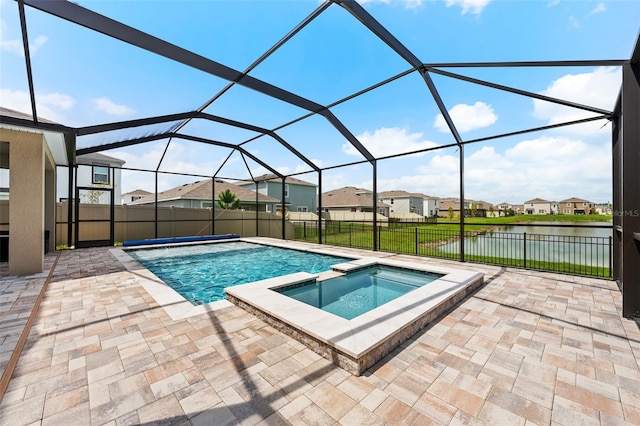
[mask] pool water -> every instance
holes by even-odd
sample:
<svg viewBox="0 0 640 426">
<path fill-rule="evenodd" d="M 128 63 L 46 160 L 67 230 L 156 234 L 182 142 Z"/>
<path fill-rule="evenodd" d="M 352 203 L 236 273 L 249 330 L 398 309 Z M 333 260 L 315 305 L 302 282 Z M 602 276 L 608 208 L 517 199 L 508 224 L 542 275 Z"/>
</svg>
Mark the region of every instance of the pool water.
<svg viewBox="0 0 640 426">
<path fill-rule="evenodd" d="M 203 304 L 225 299 L 224 288 L 298 272 L 317 273 L 330 270 L 332 265 L 347 262 L 353 259 L 244 242 L 231 242 L 185 246 L 163 247 L 133 250 L 126 252 L 186 299 L 195 305 Z"/>
<path fill-rule="evenodd" d="M 342 276 L 300 285 L 296 285 L 274 289 L 280 293 L 305 303 L 349 320 L 378 307 L 424 285 L 434 281 L 444 275 L 435 273 L 415 271 L 383 266 L 375 266 L 347 274 Z"/>
</svg>

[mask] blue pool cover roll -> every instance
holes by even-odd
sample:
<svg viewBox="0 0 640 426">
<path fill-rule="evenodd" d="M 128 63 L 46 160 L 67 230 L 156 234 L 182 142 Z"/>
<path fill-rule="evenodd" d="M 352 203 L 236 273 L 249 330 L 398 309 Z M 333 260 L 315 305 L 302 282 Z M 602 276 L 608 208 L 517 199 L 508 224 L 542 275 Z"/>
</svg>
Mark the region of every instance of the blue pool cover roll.
<svg viewBox="0 0 640 426">
<path fill-rule="evenodd" d="M 123 242 L 123 246 L 153 245 L 154 244 L 165 244 L 183 242 L 190 242 L 207 241 L 214 240 L 229 239 L 240 238 L 240 234 L 226 234 L 222 235 L 217 235 L 195 236 L 176 237 L 160 238 L 153 239 L 135 240 L 127 241 Z"/>
</svg>

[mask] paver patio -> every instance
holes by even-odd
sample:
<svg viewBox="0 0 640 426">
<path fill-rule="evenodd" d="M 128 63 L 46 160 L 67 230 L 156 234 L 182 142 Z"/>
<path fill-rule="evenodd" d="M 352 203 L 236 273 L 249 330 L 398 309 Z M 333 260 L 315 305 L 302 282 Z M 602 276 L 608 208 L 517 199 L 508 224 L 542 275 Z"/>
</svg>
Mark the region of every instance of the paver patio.
<svg viewBox="0 0 640 426">
<path fill-rule="evenodd" d="M 215 425 L 292 424 L 296 425 L 435 424 L 563 425 L 584 424 L 640 424 L 640 332 L 636 323 L 621 317 L 621 295 L 613 281 L 400 255 L 366 252 L 367 256 L 390 256 L 410 262 L 453 266 L 485 272 L 485 285 L 444 316 L 418 333 L 360 377 L 355 377 L 255 317 L 235 306 L 173 321 L 106 247 L 60 252 L 34 322 L 0 406 L 0 425 L 97 425 L 148 424 Z M 0 269 L 0 368 L 3 372 L 57 254 L 49 254 L 45 273 L 27 277 L 7 276 L 6 269 Z M 338 252 L 366 253 L 337 247 Z M 291 246 L 311 246 L 292 241 Z"/>
</svg>

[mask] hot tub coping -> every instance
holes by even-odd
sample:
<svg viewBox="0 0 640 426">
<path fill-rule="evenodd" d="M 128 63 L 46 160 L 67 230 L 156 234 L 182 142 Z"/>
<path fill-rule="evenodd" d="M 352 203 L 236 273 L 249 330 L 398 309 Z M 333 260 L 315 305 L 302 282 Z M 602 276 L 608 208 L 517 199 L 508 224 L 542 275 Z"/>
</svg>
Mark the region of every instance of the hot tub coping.
<svg viewBox="0 0 640 426">
<path fill-rule="evenodd" d="M 299 337 L 306 337 L 308 346 L 311 341 L 314 350 L 322 355 L 328 355 L 333 362 L 340 357 L 347 359 L 337 363 L 355 374 L 359 374 L 403 341 L 461 300 L 484 281 L 484 273 L 427 265 L 421 265 L 383 258 L 362 258 L 334 265 L 334 271 L 315 274 L 302 272 L 227 288 L 227 299 L 279 327 L 284 332 Z M 353 319 L 347 320 L 276 292 L 274 288 L 325 279 L 342 273 L 377 265 L 387 266 L 417 271 L 434 272 L 445 276 Z"/>
</svg>

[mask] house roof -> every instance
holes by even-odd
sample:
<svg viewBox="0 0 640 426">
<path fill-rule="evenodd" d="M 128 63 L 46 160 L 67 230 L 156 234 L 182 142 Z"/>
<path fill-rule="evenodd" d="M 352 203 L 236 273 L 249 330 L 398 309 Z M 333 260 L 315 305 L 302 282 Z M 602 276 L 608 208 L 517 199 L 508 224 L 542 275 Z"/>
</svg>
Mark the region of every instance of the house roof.
<svg viewBox="0 0 640 426">
<path fill-rule="evenodd" d="M 583 199 L 575 197 L 571 197 L 560 201 L 561 203 L 568 202 L 582 202 L 591 203 L 590 201 Z"/>
<path fill-rule="evenodd" d="M 437 197 L 433 197 L 420 193 L 410 193 L 406 191 L 402 190 L 393 190 L 389 191 L 378 192 L 378 198 L 408 198 L 408 197 L 428 199 L 437 199 Z"/>
<path fill-rule="evenodd" d="M 152 193 L 148 191 L 140 189 L 136 189 L 136 190 L 131 191 L 124 194 L 122 195 L 151 195 Z"/>
<path fill-rule="evenodd" d="M 116 165 L 122 166 L 126 161 L 113 157 L 100 153 L 91 153 L 89 154 L 80 155 L 76 157 L 76 163 L 82 165 L 87 165 L 102 164 L 107 163 L 110 165 Z"/>
<path fill-rule="evenodd" d="M 400 198 L 411 197 L 414 195 L 404 190 L 390 190 L 392 191 L 387 191 L 379 192 L 378 195 L 379 198 Z"/>
<path fill-rule="evenodd" d="M 185 199 L 212 200 L 212 180 L 208 179 L 186 184 L 163 191 L 158 193 L 158 201 L 163 201 Z M 228 182 L 216 180 L 214 189 L 217 195 L 228 189 L 235 194 L 240 201 L 246 203 L 255 203 L 257 194 L 258 202 L 267 203 L 276 203 L 280 201 L 271 197 L 256 193 L 256 192 Z M 144 196 L 140 199 L 130 204 L 146 204 L 155 202 L 155 196 L 151 194 Z"/>
<path fill-rule="evenodd" d="M 550 203 L 550 201 L 539 198 L 535 198 L 530 200 L 524 201 L 525 204 L 537 204 L 546 203 Z"/>
<path fill-rule="evenodd" d="M 8 117 L 21 119 L 28 120 L 33 120 L 32 115 L 0 106 L 0 114 Z M 58 123 L 38 116 L 38 121 L 43 123 L 54 124 L 60 124 Z"/>
<path fill-rule="evenodd" d="M 366 189 L 353 187 L 349 186 L 322 193 L 322 207 L 373 207 L 372 191 Z M 380 207 L 390 207 L 386 204 L 378 201 L 377 206 Z"/>
<path fill-rule="evenodd" d="M 260 176 L 256 177 L 252 180 L 246 180 L 234 182 L 237 185 L 241 186 L 245 186 L 250 184 L 254 184 L 256 182 L 271 181 L 280 183 L 281 179 L 274 174 L 265 174 Z M 293 177 L 287 177 L 285 181 L 288 184 L 293 184 L 309 186 L 317 187 L 317 185 L 313 183 L 307 182 L 297 178 Z"/>
<path fill-rule="evenodd" d="M 44 129 L 40 127 L 45 124 L 45 127 L 64 127 L 58 123 L 38 116 L 38 122 L 34 123 L 32 115 L 0 106 L 0 115 L 7 118 L 19 120 L 22 122 L 13 124 L 0 120 L 0 128 L 5 128 L 11 130 L 25 131 L 25 129 L 30 132 L 34 131 L 43 135 L 56 165 L 68 165 L 71 161 L 74 155 L 72 147 L 75 136 L 71 136 L 63 129 Z"/>
<path fill-rule="evenodd" d="M 446 198 L 440 198 L 438 203 L 442 206 L 445 206 L 450 203 L 452 208 L 459 208 L 460 204 L 459 202 L 459 198 L 451 197 Z M 488 210 L 494 204 L 481 200 L 465 199 L 464 201 L 469 204 L 469 208 L 473 204 L 477 205 L 482 205 L 482 208 Z"/>
</svg>

